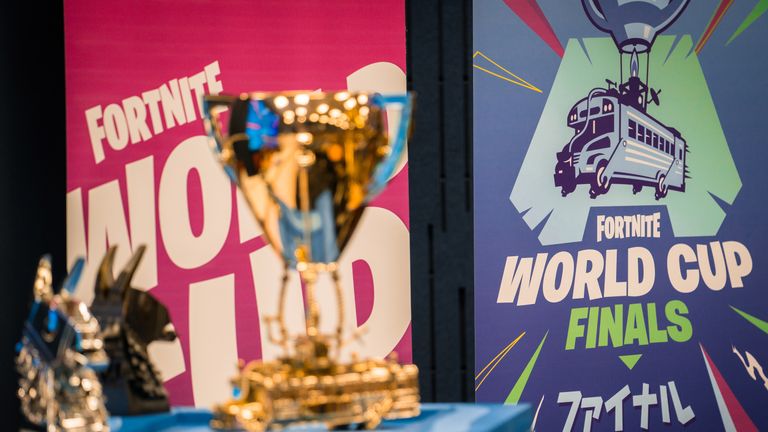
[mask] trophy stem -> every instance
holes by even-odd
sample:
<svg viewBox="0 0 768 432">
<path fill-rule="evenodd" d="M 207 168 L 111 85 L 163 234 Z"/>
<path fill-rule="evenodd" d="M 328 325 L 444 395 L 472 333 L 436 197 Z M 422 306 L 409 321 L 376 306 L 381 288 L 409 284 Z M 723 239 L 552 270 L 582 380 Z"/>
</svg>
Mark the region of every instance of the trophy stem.
<svg viewBox="0 0 768 432">
<path fill-rule="evenodd" d="M 319 332 L 319 304 L 318 304 L 315 292 L 315 284 L 317 277 L 317 271 L 313 266 L 309 265 L 305 270 L 300 270 L 301 277 L 305 283 L 306 291 L 307 312 L 306 313 L 306 327 L 307 335 L 312 338 L 318 336 Z"/>
<path fill-rule="evenodd" d="M 306 322 L 307 335 L 311 338 L 318 336 L 319 314 L 319 306 L 315 294 L 315 283 L 317 279 L 317 268 L 312 262 L 312 223 L 310 209 L 310 197 L 308 168 L 314 163 L 314 154 L 306 149 L 298 154 L 299 172 L 298 186 L 299 206 L 302 216 L 304 233 L 303 244 L 299 245 L 295 253 L 298 261 L 297 268 L 306 287 L 306 299 L 307 303 Z"/>
<path fill-rule="evenodd" d="M 269 341 L 282 347 L 285 355 L 290 356 L 288 341 L 288 331 L 285 322 L 285 316 L 284 312 L 289 278 L 289 271 L 288 264 L 286 263 L 283 270 L 283 275 L 278 300 L 277 316 L 271 317 L 267 317 L 268 333 Z M 277 321 L 279 337 L 275 337 L 272 331 L 273 328 L 271 324 L 275 321 Z"/>
<path fill-rule="evenodd" d="M 339 356 L 344 345 L 343 336 L 344 325 L 345 319 L 343 293 L 337 268 L 335 263 L 326 264 L 314 263 L 304 263 L 298 266 L 301 277 L 304 282 L 306 290 L 306 301 L 307 305 L 306 322 L 307 336 L 312 337 L 319 336 L 319 322 L 320 310 L 315 291 L 315 286 L 319 272 L 329 272 L 332 278 L 336 297 L 338 318 L 334 336 L 335 342 L 336 355 Z"/>
<path fill-rule="evenodd" d="M 344 323 L 344 309 L 343 294 L 338 273 L 336 269 L 334 268 L 331 273 L 337 300 L 338 318 L 336 333 L 336 353 L 337 357 L 340 357 L 343 346 L 343 338 L 342 340 Z"/>
</svg>

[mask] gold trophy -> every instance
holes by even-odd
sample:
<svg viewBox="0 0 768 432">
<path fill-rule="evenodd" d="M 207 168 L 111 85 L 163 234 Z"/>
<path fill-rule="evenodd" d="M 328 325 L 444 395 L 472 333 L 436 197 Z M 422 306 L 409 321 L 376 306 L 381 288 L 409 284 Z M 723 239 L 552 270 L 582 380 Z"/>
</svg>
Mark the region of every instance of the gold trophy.
<svg viewBox="0 0 768 432">
<path fill-rule="evenodd" d="M 374 428 L 384 419 L 406 418 L 419 415 L 418 370 L 415 365 L 400 365 L 395 358 L 340 361 L 339 355 L 344 345 L 342 294 L 336 262 L 349 241 L 367 204 L 383 189 L 404 154 L 410 121 L 411 99 L 409 95 L 385 95 L 361 92 L 299 92 L 243 94 L 239 96 L 208 96 L 204 98 L 205 126 L 213 150 L 233 182 L 238 185 L 269 242 L 282 258 L 284 266 L 277 316 L 264 318 L 270 332 L 270 340 L 283 348 L 283 355 L 275 361 L 253 361 L 243 367 L 233 380 L 234 394 L 231 400 L 215 407 L 211 426 L 218 429 L 245 429 L 251 431 L 308 423 L 323 423 L 330 429 L 348 425 L 361 425 L 368 429 Z M 291 336 L 283 319 L 289 268 L 298 270 L 306 291 L 306 335 Z M 339 305 L 336 332 L 324 335 L 319 328 L 320 312 L 314 285 L 321 272 L 331 273 Z"/>
</svg>

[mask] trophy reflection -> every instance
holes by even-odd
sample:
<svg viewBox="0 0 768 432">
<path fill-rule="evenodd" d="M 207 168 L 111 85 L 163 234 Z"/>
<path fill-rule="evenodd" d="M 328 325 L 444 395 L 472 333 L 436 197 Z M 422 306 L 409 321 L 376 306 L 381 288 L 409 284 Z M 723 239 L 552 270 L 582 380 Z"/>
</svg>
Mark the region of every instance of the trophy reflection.
<svg viewBox="0 0 768 432">
<path fill-rule="evenodd" d="M 284 265 L 277 315 L 265 319 L 271 341 L 282 346 L 283 355 L 276 361 L 252 361 L 233 379 L 234 399 L 215 407 L 212 426 L 221 429 L 243 429 L 260 431 L 270 427 L 321 421 L 329 428 L 353 424 L 374 429 L 383 418 L 405 418 L 419 414 L 418 371 L 414 365 L 399 365 L 393 355 L 387 360 L 369 359 L 340 362 L 339 357 L 345 343 L 342 292 L 336 263 L 357 226 L 365 207 L 384 187 L 404 154 L 410 119 L 411 98 L 406 95 L 386 96 L 374 93 L 332 92 L 246 93 L 240 96 L 208 96 L 204 98 L 205 124 L 213 149 L 229 176 L 241 189 L 252 212 L 272 246 L 282 258 Z M 306 334 L 290 336 L 284 318 L 288 273 L 291 268 L 298 270 L 305 289 L 306 315 Z M 339 307 L 335 332 L 326 335 L 319 329 L 320 310 L 315 291 L 317 277 L 323 272 L 330 273 Z"/>
</svg>

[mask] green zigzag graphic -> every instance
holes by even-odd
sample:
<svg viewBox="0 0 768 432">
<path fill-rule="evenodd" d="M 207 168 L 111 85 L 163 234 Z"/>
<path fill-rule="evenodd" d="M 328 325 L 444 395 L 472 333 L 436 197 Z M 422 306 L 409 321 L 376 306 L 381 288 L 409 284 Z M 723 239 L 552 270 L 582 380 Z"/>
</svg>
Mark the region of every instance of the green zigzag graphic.
<svg viewBox="0 0 768 432">
<path fill-rule="evenodd" d="M 727 46 L 729 44 L 744 31 L 755 21 L 768 10 L 768 0 L 760 0 L 745 19 L 726 43 Z"/>
<path fill-rule="evenodd" d="M 762 320 L 744 312 L 732 306 L 730 306 L 732 309 L 752 324 L 767 334 L 768 334 L 768 322 Z"/>
<path fill-rule="evenodd" d="M 514 404 L 518 403 L 525 387 L 530 377 L 533 368 L 536 362 L 543 345 L 548 335 L 548 330 L 531 358 L 506 399 L 504 403 L 507 404 Z"/>
</svg>

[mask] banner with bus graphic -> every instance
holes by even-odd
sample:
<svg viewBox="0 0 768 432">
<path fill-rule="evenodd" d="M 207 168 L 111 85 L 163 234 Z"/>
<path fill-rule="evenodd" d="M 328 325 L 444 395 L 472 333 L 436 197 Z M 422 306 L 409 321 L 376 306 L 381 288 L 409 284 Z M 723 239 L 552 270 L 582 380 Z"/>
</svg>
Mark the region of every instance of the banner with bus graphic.
<svg viewBox="0 0 768 432">
<path fill-rule="evenodd" d="M 478 402 L 530 403 L 536 411 L 533 430 L 718 430 L 741 431 L 768 429 L 768 270 L 768 230 L 763 220 L 766 147 L 762 129 L 768 110 L 764 41 L 768 38 L 768 1 L 612 0 L 486 0 L 473 2 L 473 34 L 476 363 L 476 393 Z"/>
</svg>

